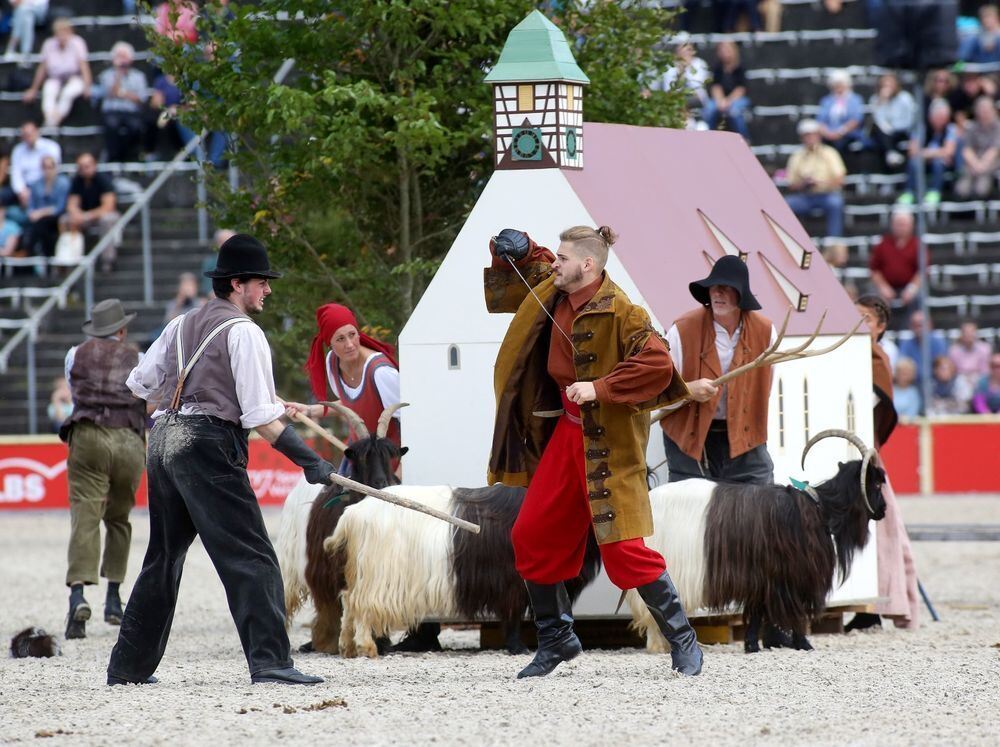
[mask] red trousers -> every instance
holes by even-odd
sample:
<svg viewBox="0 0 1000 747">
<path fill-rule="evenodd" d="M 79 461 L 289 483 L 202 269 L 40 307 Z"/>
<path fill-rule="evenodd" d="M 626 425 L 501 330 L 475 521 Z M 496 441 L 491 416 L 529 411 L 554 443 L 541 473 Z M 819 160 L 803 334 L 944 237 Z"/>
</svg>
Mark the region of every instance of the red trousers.
<svg viewBox="0 0 1000 747">
<path fill-rule="evenodd" d="M 578 420 L 579 407 L 563 399 L 567 415 L 561 417 L 539 463 L 512 531 L 512 540 L 517 571 L 525 580 L 540 584 L 554 584 L 577 576 L 582 568 L 588 537 L 592 531 L 592 517 L 589 504 L 582 427 Z M 604 567 L 610 579 L 619 589 L 630 589 L 653 582 L 665 571 L 665 561 L 659 553 L 647 547 L 642 537 L 599 545 Z"/>
</svg>

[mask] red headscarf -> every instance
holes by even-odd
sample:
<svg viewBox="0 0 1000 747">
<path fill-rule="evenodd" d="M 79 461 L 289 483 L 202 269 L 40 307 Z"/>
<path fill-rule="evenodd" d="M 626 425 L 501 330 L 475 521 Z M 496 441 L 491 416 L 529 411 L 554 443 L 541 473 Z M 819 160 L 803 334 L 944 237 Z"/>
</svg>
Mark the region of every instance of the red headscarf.
<svg viewBox="0 0 1000 747">
<path fill-rule="evenodd" d="M 362 345 L 382 353 L 387 357 L 394 367 L 398 367 L 394 346 L 374 339 L 361 331 L 354 314 L 345 306 L 331 302 L 318 308 L 316 314 L 318 333 L 313 340 L 309 357 L 304 367 L 309 373 L 312 390 L 318 400 L 327 400 L 327 377 L 325 357 L 325 349 L 335 331 L 346 325 L 352 325 L 359 330 L 359 335 Z"/>
</svg>

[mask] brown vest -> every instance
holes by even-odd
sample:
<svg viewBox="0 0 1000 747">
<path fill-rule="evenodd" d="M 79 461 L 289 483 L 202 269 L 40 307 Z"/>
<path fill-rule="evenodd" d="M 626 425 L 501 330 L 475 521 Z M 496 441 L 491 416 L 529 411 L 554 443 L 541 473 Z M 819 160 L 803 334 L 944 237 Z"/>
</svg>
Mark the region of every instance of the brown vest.
<svg viewBox="0 0 1000 747">
<path fill-rule="evenodd" d="M 767 418 L 771 379 L 771 368 L 762 366 L 727 382 L 727 427 L 731 459 L 767 442 Z M 715 334 L 712 315 L 707 307 L 701 307 L 681 316 L 675 323 L 681 339 L 682 357 L 682 378 L 688 382 L 702 378 L 715 379 L 723 374 L 715 343 Z M 722 394 L 721 389 L 717 396 L 704 403 L 691 402 L 668 415 L 661 422 L 664 432 L 686 455 L 701 461 L 707 433 Z M 731 365 L 730 370 L 752 361 L 771 344 L 772 322 L 759 312 L 749 311 L 742 314 L 742 327 Z"/>
<path fill-rule="evenodd" d="M 228 334 L 230 330 L 226 329 L 217 335 L 209 344 L 187 376 L 181 395 L 179 409 L 188 404 L 195 406 L 200 413 L 220 418 L 239 425 L 242 413 L 237 396 L 230 360 L 228 344 Z M 229 301 L 215 298 L 200 308 L 186 314 L 181 322 L 184 360 L 187 364 L 201 343 L 216 326 L 227 320 L 240 317 L 250 320 Z M 165 362 L 168 371 L 160 394 L 163 398 L 159 406 L 168 408 L 177 384 L 176 332 L 166 341 Z"/>
<path fill-rule="evenodd" d="M 129 428 L 142 437 L 145 430 L 145 403 L 135 397 L 125 384 L 131 370 L 138 364 L 138 353 L 135 348 L 116 339 L 90 338 L 76 348 L 70 375 L 74 407 L 73 413 L 60 429 L 59 435 L 64 441 L 68 439 L 69 431 L 74 423 L 88 421 L 104 427 L 115 428 Z"/>
</svg>

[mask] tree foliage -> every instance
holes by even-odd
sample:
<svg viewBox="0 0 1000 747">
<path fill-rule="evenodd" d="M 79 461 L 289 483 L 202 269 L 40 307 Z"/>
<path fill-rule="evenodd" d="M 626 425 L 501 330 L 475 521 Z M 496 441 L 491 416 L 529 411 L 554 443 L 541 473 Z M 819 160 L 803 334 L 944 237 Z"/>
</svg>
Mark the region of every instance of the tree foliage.
<svg viewBox="0 0 1000 747">
<path fill-rule="evenodd" d="M 287 271 L 270 300 L 264 323 L 283 333 L 271 336 L 278 371 L 298 372 L 314 330 L 313 309 L 331 299 L 349 304 L 363 322 L 393 336 L 401 328 L 492 172 L 492 99 L 483 77 L 500 53 L 509 30 L 538 5 L 528 0 L 341 0 L 259 0 L 251 5 L 230 5 L 227 12 L 210 3 L 201 22 L 199 47 L 177 45 L 163 38 L 155 41 L 165 71 L 173 74 L 187 95 L 184 119 L 192 127 L 231 133 L 235 145 L 231 157 L 240 172 L 239 188 L 232 190 L 224 174 L 211 175 L 213 209 L 219 224 L 253 232 L 269 245 L 274 265 Z M 677 127 L 682 120 L 683 96 L 677 92 L 649 91 L 649 84 L 671 64 L 662 40 L 668 33 L 672 13 L 643 3 L 566 0 L 542 8 L 567 35 L 581 66 L 592 80 L 583 102 L 586 120 Z M 295 59 L 291 74 L 280 84 L 273 79 L 285 59 Z M 301 393 L 300 382 L 285 379 L 281 384 Z"/>
</svg>

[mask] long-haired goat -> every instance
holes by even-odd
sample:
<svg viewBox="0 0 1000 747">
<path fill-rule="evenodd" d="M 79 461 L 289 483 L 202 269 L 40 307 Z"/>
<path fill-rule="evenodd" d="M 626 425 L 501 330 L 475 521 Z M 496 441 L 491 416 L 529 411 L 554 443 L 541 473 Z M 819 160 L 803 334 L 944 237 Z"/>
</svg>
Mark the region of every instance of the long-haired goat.
<svg viewBox="0 0 1000 747">
<path fill-rule="evenodd" d="M 479 535 L 462 532 L 441 521 L 376 500 L 368 500 L 346 507 L 333 534 L 323 545 L 343 566 L 346 578 L 340 636 L 341 656 L 378 656 L 374 638 L 387 635 L 392 631 L 409 628 L 423 619 L 435 617 L 470 620 L 492 615 L 502 620 L 508 653 L 522 653 L 527 650 L 520 639 L 520 624 L 529 604 L 525 586 L 515 569 L 511 530 L 526 493 L 525 489 L 501 485 L 472 489 L 402 485 L 388 490 L 481 525 Z M 591 534 L 581 574 L 566 584 L 574 601 L 600 570 L 600 556 L 596 541 Z"/>
<path fill-rule="evenodd" d="M 881 520 L 887 508 L 881 491 L 886 478 L 876 454 L 854 434 L 840 429 L 820 432 L 807 443 L 802 456 L 803 468 L 808 451 L 820 440 L 831 437 L 846 438 L 860 450 L 864 458 L 840 464 L 836 476 L 805 490 L 776 485 L 719 484 L 698 478 L 656 487 L 650 494 L 656 532 L 646 543 L 663 554 L 688 613 L 701 608 L 723 610 L 733 605 L 742 609 L 746 625 L 745 652 L 759 652 L 758 637 L 762 620 L 791 631 L 793 648 L 807 650 L 812 648 L 805 636 L 808 620 L 822 611 L 838 570 L 841 581 L 848 575 L 855 552 L 868 542 L 870 519 Z M 628 593 L 636 628 L 646 635 L 648 650 L 663 652 L 668 647 L 642 601 L 632 592 Z"/>
<path fill-rule="evenodd" d="M 363 495 L 334 486 L 311 485 L 302 478 L 288 496 L 283 506 L 276 550 L 283 577 L 287 626 L 298 611 L 311 596 L 316 612 L 312 625 L 312 642 L 305 647 L 336 654 L 341 614 L 340 593 L 344 587 L 343 570 L 323 549 L 323 541 L 332 534 L 345 508 L 363 499 Z M 391 465 L 406 453 L 407 447 L 399 447 L 386 436 L 391 416 L 406 403 L 395 404 L 385 409 L 379 419 L 375 434 L 371 435 L 359 415 L 340 403 L 331 402 L 326 405 L 350 421 L 359 437 L 346 450 L 345 457 L 351 461 L 354 479 L 368 486 L 381 489 L 398 482 Z"/>
</svg>

